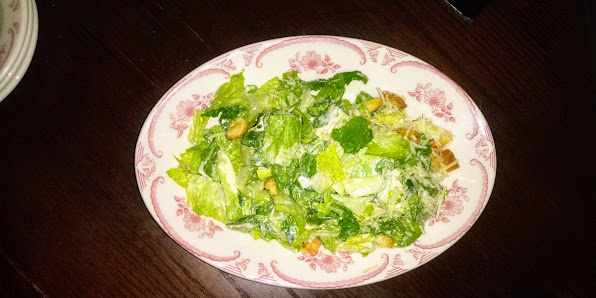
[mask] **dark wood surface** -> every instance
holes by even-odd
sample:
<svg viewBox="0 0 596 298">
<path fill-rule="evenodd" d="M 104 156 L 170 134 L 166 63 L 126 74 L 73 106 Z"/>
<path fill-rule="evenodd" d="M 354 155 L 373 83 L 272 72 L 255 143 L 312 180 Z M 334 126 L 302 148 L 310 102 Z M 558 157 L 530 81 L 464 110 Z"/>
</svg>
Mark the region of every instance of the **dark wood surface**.
<svg viewBox="0 0 596 298">
<path fill-rule="evenodd" d="M 593 1 L 491 1 L 471 24 L 464 21 L 442 1 L 274 1 L 108 0 L 98 1 L 39 1 L 39 39 L 32 63 L 22 82 L 0 105 L 0 251 L 2 296 L 192 296 L 227 297 L 506 296 L 531 295 L 568 297 L 594 295 L 594 173 L 594 95 L 596 58 Z M 324 291 L 286 289 L 248 281 L 222 272 L 192 256 L 164 233 L 145 208 L 135 182 L 134 147 L 141 127 L 150 110 L 165 91 L 188 72 L 217 55 L 244 45 L 267 39 L 304 34 L 338 35 L 370 40 L 406 51 L 434 65 L 463 87 L 481 108 L 494 134 L 498 157 L 497 178 L 488 206 L 470 231 L 455 245 L 428 264 L 403 275 L 379 283 L 348 289 Z"/>
</svg>

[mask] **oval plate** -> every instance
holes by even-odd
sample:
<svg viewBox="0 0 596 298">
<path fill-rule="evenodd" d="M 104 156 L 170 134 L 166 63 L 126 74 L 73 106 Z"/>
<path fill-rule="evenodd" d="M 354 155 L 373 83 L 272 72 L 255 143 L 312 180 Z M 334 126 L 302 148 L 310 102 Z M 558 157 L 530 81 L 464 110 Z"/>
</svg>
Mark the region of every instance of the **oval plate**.
<svg viewBox="0 0 596 298">
<path fill-rule="evenodd" d="M 200 66 L 176 83 L 159 101 L 148 116 L 141 130 L 136 147 L 135 161 L 137 182 L 143 199 L 151 215 L 170 237 L 195 256 L 219 269 L 243 278 L 272 285 L 300 288 L 342 288 L 378 282 L 404 273 L 433 259 L 460 239 L 476 221 L 488 202 L 496 174 L 496 153 L 491 132 L 482 114 L 471 98 L 456 84 L 445 75 L 420 59 L 393 48 L 368 41 L 332 36 L 298 36 L 259 42 L 226 53 Z M 439 214 L 426 223 L 426 233 L 409 247 L 377 250 L 365 257 L 358 253 L 320 251 L 316 256 L 288 251 L 275 241 L 254 240 L 249 234 L 228 230 L 225 225 L 211 218 L 199 216 L 186 206 L 185 190 L 167 176 L 166 171 L 178 165 L 175 157 L 191 145 L 187 138 L 194 108 L 203 109 L 209 105 L 216 90 L 233 75 L 244 70 L 246 84 L 260 85 L 275 76 L 291 70 L 298 70 L 302 79 L 327 78 L 338 72 L 360 70 L 369 77 L 369 83 L 358 86 L 373 95 L 376 87 L 405 96 L 408 105 L 407 112 L 413 118 L 423 115 L 437 125 L 453 131 L 454 139 L 449 147 L 459 159 L 461 168 L 451 173 L 444 183 L 450 191 Z M 356 88 L 347 88 L 345 98 L 355 97 Z"/>
</svg>

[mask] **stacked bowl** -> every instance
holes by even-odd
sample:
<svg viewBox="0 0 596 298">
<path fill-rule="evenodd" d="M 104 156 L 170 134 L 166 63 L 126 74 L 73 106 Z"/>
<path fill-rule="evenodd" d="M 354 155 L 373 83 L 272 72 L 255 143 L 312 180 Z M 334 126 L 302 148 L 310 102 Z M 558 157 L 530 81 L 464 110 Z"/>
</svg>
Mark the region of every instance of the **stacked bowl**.
<svg viewBox="0 0 596 298">
<path fill-rule="evenodd" d="M 30 64 L 36 46 L 38 33 L 38 16 L 36 4 L 34 0 L 0 0 L 0 101 L 10 94 L 24 75 Z"/>
</svg>

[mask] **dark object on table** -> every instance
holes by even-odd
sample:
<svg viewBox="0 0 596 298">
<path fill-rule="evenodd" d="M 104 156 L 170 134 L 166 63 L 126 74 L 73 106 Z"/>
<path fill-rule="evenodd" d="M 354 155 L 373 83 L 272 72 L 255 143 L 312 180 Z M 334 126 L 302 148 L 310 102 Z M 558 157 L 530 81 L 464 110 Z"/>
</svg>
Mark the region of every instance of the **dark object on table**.
<svg viewBox="0 0 596 298">
<path fill-rule="evenodd" d="M 476 17 L 485 6 L 488 2 L 488 0 L 447 0 L 445 1 L 460 13 L 466 20 L 470 20 Z"/>
</svg>

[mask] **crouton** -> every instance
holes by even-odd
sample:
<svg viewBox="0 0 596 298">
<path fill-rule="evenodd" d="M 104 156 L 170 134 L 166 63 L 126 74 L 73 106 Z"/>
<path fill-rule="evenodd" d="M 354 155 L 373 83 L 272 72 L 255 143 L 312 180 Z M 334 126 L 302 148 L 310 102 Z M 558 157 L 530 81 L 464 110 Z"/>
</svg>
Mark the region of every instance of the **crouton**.
<svg viewBox="0 0 596 298">
<path fill-rule="evenodd" d="M 240 117 L 239 117 L 235 119 L 229 124 L 229 125 L 226 132 L 226 138 L 230 140 L 232 140 L 236 139 L 240 137 L 245 133 L 247 132 L 248 126 L 247 122 L 244 118 Z"/>
<path fill-rule="evenodd" d="M 415 141 L 416 143 L 420 143 L 420 136 L 418 131 L 414 130 L 408 130 L 403 128 L 399 128 L 395 131 L 397 132 L 408 139 L 411 140 Z M 406 133 L 408 134 L 406 137 Z"/>
<path fill-rule="evenodd" d="M 264 184 L 264 188 L 268 190 L 270 195 L 273 196 L 277 195 L 278 193 L 278 192 L 275 179 L 272 177 L 271 177 L 265 181 Z"/>
<path fill-rule="evenodd" d="M 394 247 L 394 240 L 392 237 L 384 235 L 377 235 L 375 239 L 376 242 L 379 247 L 390 248 Z"/>
<path fill-rule="evenodd" d="M 305 242 L 303 243 L 301 248 L 301 252 L 307 254 L 316 254 L 318 251 L 322 243 L 322 242 L 318 237 L 311 242 Z"/>
<path fill-rule="evenodd" d="M 382 91 L 383 95 L 386 100 L 394 104 L 400 108 L 401 109 L 405 109 L 407 106 L 403 98 L 393 93 L 386 91 Z"/>
<path fill-rule="evenodd" d="M 364 104 L 369 112 L 371 112 L 371 113 L 375 111 L 380 107 L 382 106 L 383 102 L 381 98 L 376 98 L 374 99 L 369 100 L 365 102 L 364 103 Z"/>
</svg>

